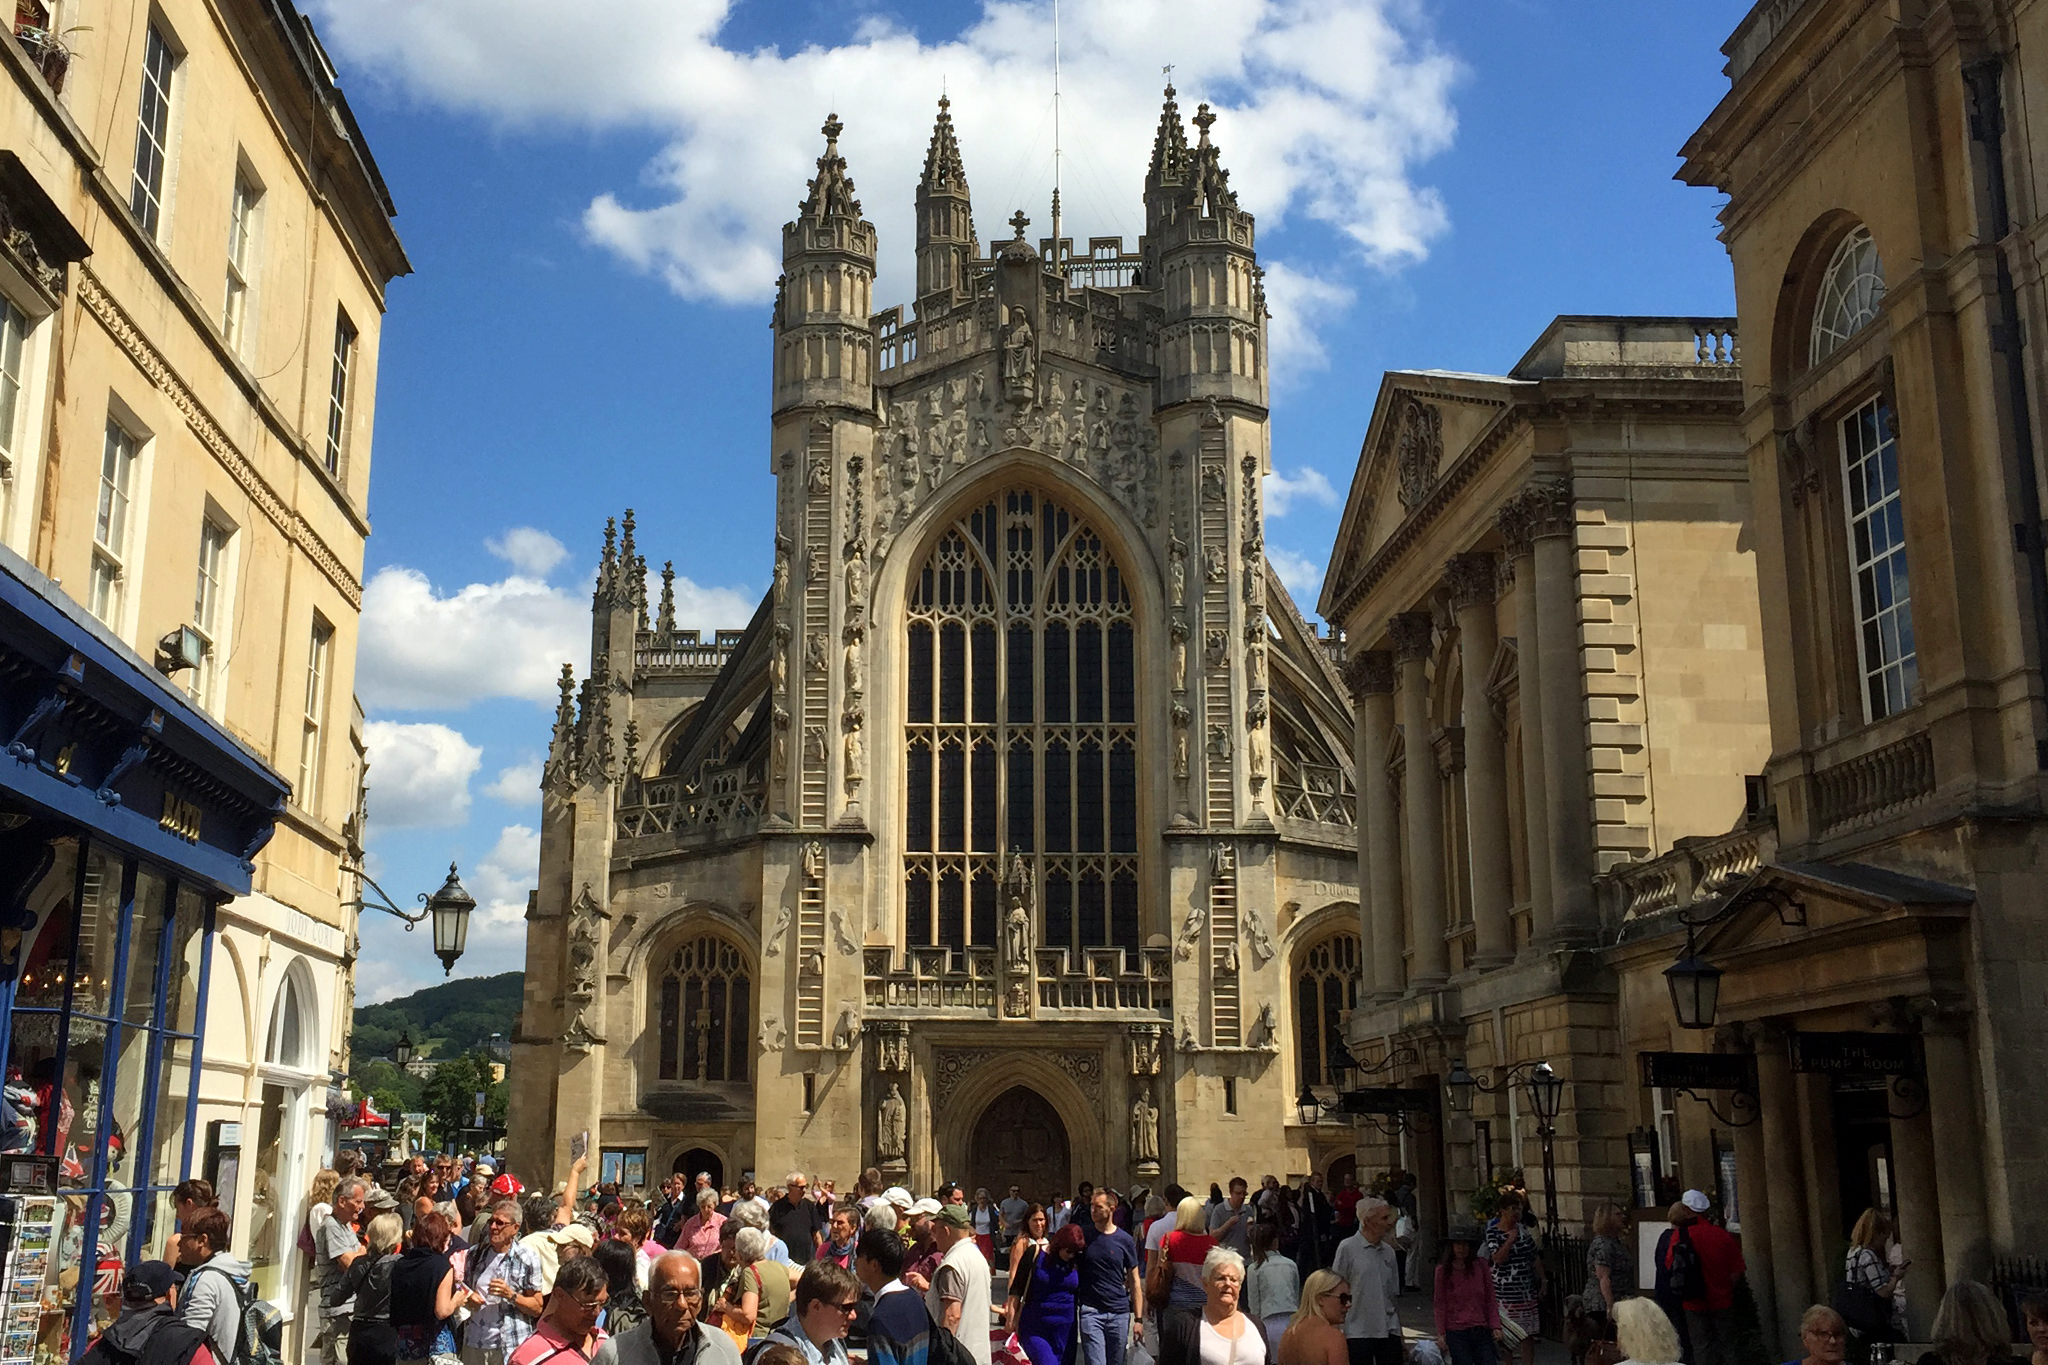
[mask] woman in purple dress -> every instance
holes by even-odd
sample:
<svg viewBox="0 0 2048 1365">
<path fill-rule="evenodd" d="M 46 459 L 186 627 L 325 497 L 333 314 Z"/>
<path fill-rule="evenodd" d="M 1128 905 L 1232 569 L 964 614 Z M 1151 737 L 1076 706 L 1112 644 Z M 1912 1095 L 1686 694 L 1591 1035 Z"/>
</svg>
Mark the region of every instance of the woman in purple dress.
<svg viewBox="0 0 2048 1365">
<path fill-rule="evenodd" d="M 1045 1253 L 1027 1250 L 1011 1283 L 1005 1315 L 1032 1365 L 1068 1365 L 1075 1344 L 1080 1257 L 1087 1240 L 1080 1225 L 1070 1223 L 1054 1235 Z"/>
</svg>

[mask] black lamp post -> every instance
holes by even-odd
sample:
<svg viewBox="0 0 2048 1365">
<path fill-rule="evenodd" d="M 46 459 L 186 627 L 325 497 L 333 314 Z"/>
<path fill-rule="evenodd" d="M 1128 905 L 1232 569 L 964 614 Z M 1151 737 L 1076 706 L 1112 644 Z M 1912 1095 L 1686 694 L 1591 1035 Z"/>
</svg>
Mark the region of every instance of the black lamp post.
<svg viewBox="0 0 2048 1365">
<path fill-rule="evenodd" d="M 1446 1080 L 1447 1100 L 1454 1113 L 1470 1114 L 1476 1092 L 1495 1093 L 1503 1092 L 1519 1079 L 1524 1080 L 1542 1146 L 1546 1232 L 1554 1236 L 1559 1227 L 1554 1157 L 1555 1121 L 1560 1111 L 1565 1083 L 1547 1060 L 1514 1064 L 1492 1083 L 1476 1076 L 1458 1060 Z M 1482 1180 L 1490 1176 L 1490 1172 L 1480 1172 Z"/>
<path fill-rule="evenodd" d="M 377 899 L 371 900 L 361 892 L 351 904 L 358 910 L 371 909 L 380 910 L 404 921 L 409 932 L 419 923 L 431 919 L 435 954 L 444 963 L 444 974 L 452 975 L 452 967 L 465 951 L 468 922 L 476 903 L 459 882 L 456 864 L 451 862 L 448 875 L 442 886 L 431 895 L 420 893 L 417 898 L 423 905 L 419 911 L 409 912 L 398 907 L 383 890 L 359 865 L 349 866 L 367 892 L 374 892 Z"/>
<path fill-rule="evenodd" d="M 408 1031 L 402 1033 L 400 1038 L 394 1047 L 394 1058 L 399 1068 L 403 1069 L 408 1066 L 415 1054 L 415 1046 Z"/>
</svg>

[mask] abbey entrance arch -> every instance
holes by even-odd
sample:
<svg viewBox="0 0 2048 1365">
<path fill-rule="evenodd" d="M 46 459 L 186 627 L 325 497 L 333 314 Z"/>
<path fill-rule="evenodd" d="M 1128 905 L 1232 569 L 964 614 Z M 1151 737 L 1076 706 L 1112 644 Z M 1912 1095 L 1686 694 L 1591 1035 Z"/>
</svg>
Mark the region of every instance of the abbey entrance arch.
<svg viewBox="0 0 2048 1365">
<path fill-rule="evenodd" d="M 969 1189 L 986 1188 L 999 1203 L 1011 1185 L 1017 1185 L 1027 1199 L 1043 1202 L 1054 1193 L 1074 1188 L 1066 1125 L 1045 1098 L 1026 1086 L 1015 1086 L 989 1104 L 975 1124 L 965 1184 Z"/>
</svg>

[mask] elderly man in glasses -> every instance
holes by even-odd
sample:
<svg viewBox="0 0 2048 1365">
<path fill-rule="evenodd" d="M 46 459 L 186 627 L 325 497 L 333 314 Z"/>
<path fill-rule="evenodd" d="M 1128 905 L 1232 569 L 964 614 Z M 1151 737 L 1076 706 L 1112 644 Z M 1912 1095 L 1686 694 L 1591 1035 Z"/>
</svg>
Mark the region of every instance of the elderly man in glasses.
<svg viewBox="0 0 2048 1365">
<path fill-rule="evenodd" d="M 542 1265 L 533 1250 L 517 1239 L 522 1217 L 518 1202 L 505 1198 L 489 1208 L 485 1244 L 470 1249 L 465 1266 L 466 1301 L 473 1312 L 464 1333 L 462 1355 L 465 1365 L 503 1365 L 533 1331 L 533 1323 L 545 1306 Z"/>
<path fill-rule="evenodd" d="M 649 1318 L 619 1336 L 607 1339 L 597 1350 L 594 1365 L 740 1365 L 740 1357 L 731 1336 L 698 1320 L 704 1301 L 698 1260 L 684 1252 L 668 1252 L 656 1260 L 650 1274 L 650 1286 L 644 1297 Z"/>
</svg>

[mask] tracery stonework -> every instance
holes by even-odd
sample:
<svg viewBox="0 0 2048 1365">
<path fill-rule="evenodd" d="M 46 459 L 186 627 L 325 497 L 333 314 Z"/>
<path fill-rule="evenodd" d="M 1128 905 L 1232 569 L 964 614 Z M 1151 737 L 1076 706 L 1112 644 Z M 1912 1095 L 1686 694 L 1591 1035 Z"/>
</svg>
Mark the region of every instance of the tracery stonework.
<svg viewBox="0 0 2048 1365">
<path fill-rule="evenodd" d="M 1349 698 L 1271 568 L 1263 529 L 1268 449 L 1265 306 L 1253 221 L 1229 188 L 1211 112 L 1188 128 L 1170 91 L 1144 178 L 1144 244 L 1030 240 L 1026 209 L 992 245 L 975 230 L 964 157 L 942 106 L 916 196 L 914 308 L 872 298 L 879 241 L 860 209 L 835 117 L 784 245 L 775 309 L 768 466 L 776 481 L 770 581 L 749 625 L 708 636 L 678 626 L 671 578 L 652 601 L 636 525 L 614 527 L 600 557 L 590 664 L 561 694 L 545 769 L 541 875 L 527 927 L 533 1003 L 519 1025 L 533 1086 L 515 1090 L 514 1161 L 541 1176 L 566 1166 L 566 1138 L 588 1127 L 605 1147 L 646 1147 L 650 1172 L 704 1144 L 737 1169 L 830 1168 L 888 1160 L 912 1187 L 994 1168 L 960 1096 L 1007 1093 L 1050 1064 L 1082 1090 L 1093 1113 L 1064 1119 L 1073 1176 L 1128 1184 L 1138 1163 L 1191 1173 L 1250 1143 L 1297 1168 L 1332 1159 L 1340 1144 L 1286 1123 L 1297 1098 L 1246 1034 L 1290 1046 L 1294 913 L 1357 897 L 1329 882 L 1332 851 L 1356 846 Z M 567 913 L 556 889 L 605 871 L 620 926 L 589 996 L 590 1058 L 566 1055 Z M 1198 1111 L 1223 1100 L 1174 1041 L 1183 1014 L 1220 1039 L 1208 993 L 1218 952 L 1239 1003 L 1229 1031 L 1240 1112 L 1227 1134 Z M 1231 870 L 1234 901 L 1207 903 L 1212 857 Z M 1002 1112 L 1041 1114 L 1043 1097 Z"/>
</svg>

